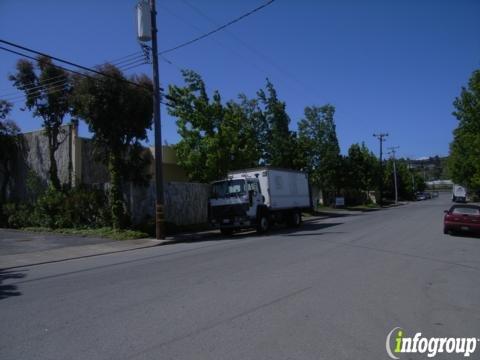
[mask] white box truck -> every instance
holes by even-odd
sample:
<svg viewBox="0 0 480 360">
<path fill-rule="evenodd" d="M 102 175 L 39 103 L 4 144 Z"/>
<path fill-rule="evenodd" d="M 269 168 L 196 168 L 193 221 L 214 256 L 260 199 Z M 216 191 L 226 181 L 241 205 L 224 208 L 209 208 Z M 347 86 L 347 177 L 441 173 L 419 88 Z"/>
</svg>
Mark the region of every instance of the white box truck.
<svg viewBox="0 0 480 360">
<path fill-rule="evenodd" d="M 268 167 L 240 170 L 228 173 L 227 179 L 213 182 L 211 196 L 209 200 L 209 222 L 212 227 L 220 229 L 223 234 L 230 235 L 237 229 L 248 228 L 256 228 L 259 233 L 265 233 L 273 223 L 285 223 L 293 227 L 300 227 L 302 210 L 311 209 L 310 191 L 307 174 L 299 171 Z"/>
<path fill-rule="evenodd" d="M 465 187 L 462 186 L 457 184 L 453 184 L 452 191 L 452 201 L 455 202 L 466 202 L 467 192 L 465 188 Z"/>
</svg>

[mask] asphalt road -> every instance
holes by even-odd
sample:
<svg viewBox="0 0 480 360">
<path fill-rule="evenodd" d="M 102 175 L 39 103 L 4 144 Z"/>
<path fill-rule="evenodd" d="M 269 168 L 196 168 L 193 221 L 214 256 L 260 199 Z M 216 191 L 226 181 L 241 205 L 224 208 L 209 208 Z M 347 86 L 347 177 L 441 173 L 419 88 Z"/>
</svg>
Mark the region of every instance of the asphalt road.
<svg viewBox="0 0 480 360">
<path fill-rule="evenodd" d="M 209 241 L 171 245 L 0 272 L 0 359 L 8 359 L 334 359 L 387 359 L 385 340 L 388 332 L 399 325 L 409 334 L 420 332 L 427 337 L 480 337 L 480 238 L 452 237 L 442 233 L 443 210 L 449 206 L 448 195 L 441 198 L 365 214 L 327 219 L 306 225 L 298 231 L 278 229 L 268 236 L 240 235 L 226 241 L 219 237 Z M 480 352 L 478 348 L 471 358 L 479 358 Z M 449 359 L 464 357 L 450 354 Z"/>
</svg>

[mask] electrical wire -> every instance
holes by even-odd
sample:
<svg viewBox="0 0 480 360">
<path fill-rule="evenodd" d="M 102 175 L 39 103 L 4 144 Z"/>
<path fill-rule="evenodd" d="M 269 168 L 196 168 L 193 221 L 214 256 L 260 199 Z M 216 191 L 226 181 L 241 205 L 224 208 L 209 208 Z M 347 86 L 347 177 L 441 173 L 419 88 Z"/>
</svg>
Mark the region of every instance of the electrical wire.
<svg viewBox="0 0 480 360">
<path fill-rule="evenodd" d="M 168 53 L 179 49 L 204 39 L 236 23 L 262 9 L 272 4 L 276 0 L 269 0 L 268 2 L 230 21 L 206 33 L 180 44 L 168 49 L 163 50 L 158 53 L 158 55 L 163 55 Z"/>
<path fill-rule="evenodd" d="M 289 71 L 281 66 L 271 58 L 243 40 L 234 33 L 228 30 L 225 30 L 225 33 L 235 40 L 251 52 L 261 58 L 264 62 L 277 69 L 278 72 L 283 76 L 288 78 L 292 81 L 304 91 L 311 95 L 312 91 L 309 86 L 299 79 Z M 214 25 L 218 26 L 217 22 L 197 7 L 193 5 L 187 0 L 182 0 L 183 3 L 199 15 Z"/>
<path fill-rule="evenodd" d="M 59 58 L 48 54 L 28 48 L 24 46 L 20 45 L 1 39 L 0 38 L 0 42 L 16 48 L 42 56 L 48 57 L 59 62 L 72 66 L 79 68 L 86 71 L 92 72 L 96 74 L 110 78 L 118 81 L 118 80 L 126 82 L 138 87 L 148 88 L 142 85 L 126 79 L 120 79 L 97 70 L 90 68 L 65 60 Z M 0 47 L 2 50 L 6 48 Z M 73 71 L 68 69 L 67 71 Z"/>
</svg>

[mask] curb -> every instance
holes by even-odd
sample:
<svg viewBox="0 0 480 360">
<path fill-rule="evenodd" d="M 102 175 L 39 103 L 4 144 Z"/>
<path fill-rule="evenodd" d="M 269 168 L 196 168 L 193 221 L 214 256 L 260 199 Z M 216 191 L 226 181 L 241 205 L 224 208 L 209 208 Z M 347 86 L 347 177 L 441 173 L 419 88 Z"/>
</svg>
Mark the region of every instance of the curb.
<svg viewBox="0 0 480 360">
<path fill-rule="evenodd" d="M 151 244 L 145 245 L 141 245 L 134 247 L 124 249 L 99 252 L 89 254 L 68 256 L 50 260 L 31 262 L 16 265 L 8 266 L 0 266 L 0 270 L 4 270 L 34 266 L 54 263 L 77 259 L 88 258 L 92 257 L 136 250 L 165 245 L 169 243 L 170 240 L 161 241 L 151 240 L 158 242 Z M 9 255 L 0 256 L 0 261 L 5 260 L 1 258 L 25 256 L 41 253 L 45 254 L 49 250 L 41 252 Z M 64 250 L 69 247 L 58 249 L 56 249 L 50 251 L 60 250 Z M 81 246 L 74 246 L 70 248 L 77 248 Z M 90 245 L 84 245 L 87 246 L 92 246 Z M 11 262 L 14 263 L 14 261 Z"/>
</svg>

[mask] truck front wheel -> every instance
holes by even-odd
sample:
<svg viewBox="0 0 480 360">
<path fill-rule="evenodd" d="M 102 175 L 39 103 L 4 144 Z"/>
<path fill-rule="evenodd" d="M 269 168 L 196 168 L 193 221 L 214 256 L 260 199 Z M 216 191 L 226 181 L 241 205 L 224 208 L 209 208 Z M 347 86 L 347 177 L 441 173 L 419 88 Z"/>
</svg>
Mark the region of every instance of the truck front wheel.
<svg viewBox="0 0 480 360">
<path fill-rule="evenodd" d="M 262 214 L 259 218 L 257 226 L 257 233 L 261 233 L 260 234 L 267 232 L 269 228 L 269 220 L 267 215 L 266 214 Z"/>
</svg>

